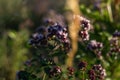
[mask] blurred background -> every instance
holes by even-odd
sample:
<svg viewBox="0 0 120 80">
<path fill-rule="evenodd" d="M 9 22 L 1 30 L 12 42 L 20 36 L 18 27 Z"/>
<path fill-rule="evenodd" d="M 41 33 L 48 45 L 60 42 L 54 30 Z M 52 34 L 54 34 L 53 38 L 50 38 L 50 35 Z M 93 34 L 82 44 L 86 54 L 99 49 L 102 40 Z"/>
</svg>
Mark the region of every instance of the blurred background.
<svg viewBox="0 0 120 80">
<path fill-rule="evenodd" d="M 61 14 L 65 17 L 67 18 L 66 15 L 68 14 L 69 10 L 65 7 L 66 3 L 66 0 L 0 0 L 0 80 L 14 80 L 17 72 L 18 71 L 24 68 L 23 64 L 31 55 L 33 51 L 31 51 L 29 46 L 28 45 L 28 40 L 31 34 L 34 32 L 35 28 L 39 27 L 43 23 L 44 19 L 48 16 L 52 18 L 57 14 Z M 80 0 L 79 3 L 79 8 L 82 16 L 84 16 L 88 18 L 91 22 L 94 28 L 94 33 L 91 33 L 92 39 L 97 39 L 95 40 L 101 41 L 106 43 L 107 42 L 106 38 L 108 37 L 116 30 L 120 31 L 120 0 Z M 116 68 L 113 66 L 115 69 L 112 76 L 114 79 L 115 80 L 119 80 L 120 78 L 120 66 L 118 63 Z M 56 20 L 61 19 L 61 17 L 60 16 L 56 16 L 59 17 L 54 19 Z M 111 74 L 110 72 L 107 73 Z M 82 52 L 84 51 L 79 51 Z"/>
</svg>

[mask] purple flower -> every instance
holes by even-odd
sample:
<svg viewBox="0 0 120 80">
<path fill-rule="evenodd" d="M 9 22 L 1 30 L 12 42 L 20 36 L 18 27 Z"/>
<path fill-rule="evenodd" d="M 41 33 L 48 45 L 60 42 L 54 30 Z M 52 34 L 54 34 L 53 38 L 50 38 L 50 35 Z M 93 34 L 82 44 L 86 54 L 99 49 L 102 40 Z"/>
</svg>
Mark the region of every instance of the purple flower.
<svg viewBox="0 0 120 80">
<path fill-rule="evenodd" d="M 113 33 L 113 37 L 120 37 L 120 32 L 116 31 Z"/>
<path fill-rule="evenodd" d="M 55 66 L 52 68 L 51 69 L 49 72 L 49 77 L 55 77 L 59 76 L 62 72 L 61 68 L 59 66 Z"/>
<path fill-rule="evenodd" d="M 89 44 L 88 42 L 87 49 L 92 50 L 101 49 L 103 46 L 104 45 L 100 42 L 95 41 L 97 40 L 91 40 Z"/>
<path fill-rule="evenodd" d="M 92 69 L 90 70 L 88 74 L 89 74 L 89 78 L 92 80 L 98 79 L 103 80 L 105 79 L 106 73 L 105 69 L 100 65 L 102 64 L 97 64 L 99 65 L 93 65 Z"/>
<path fill-rule="evenodd" d="M 87 64 L 87 62 L 83 61 L 82 61 L 78 64 L 78 68 L 81 70 L 84 70 L 86 68 Z"/>
</svg>

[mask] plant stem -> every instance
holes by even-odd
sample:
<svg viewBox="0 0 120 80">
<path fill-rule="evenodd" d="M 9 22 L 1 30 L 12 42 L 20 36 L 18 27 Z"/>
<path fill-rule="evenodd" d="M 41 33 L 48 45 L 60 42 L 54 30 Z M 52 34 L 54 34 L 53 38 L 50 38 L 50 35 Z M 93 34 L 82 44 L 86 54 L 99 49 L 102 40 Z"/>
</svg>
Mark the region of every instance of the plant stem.
<svg viewBox="0 0 120 80">
<path fill-rule="evenodd" d="M 109 0 L 107 3 L 107 8 L 109 16 L 110 21 L 113 22 L 113 18 L 111 6 L 111 0 Z"/>
<path fill-rule="evenodd" d="M 80 29 L 79 25 L 80 27 L 80 22 L 77 15 L 81 14 L 80 13 L 79 8 L 79 3 L 78 5 L 79 1 L 80 0 L 66 0 L 66 7 L 70 10 L 72 11 L 74 16 L 73 15 L 73 20 L 69 22 L 69 31 L 71 40 L 72 48 L 70 52 L 68 53 L 68 57 L 66 61 L 66 66 L 68 67 L 73 66 L 73 63 L 74 57 L 76 53 L 78 48 L 77 44 L 78 38 L 77 40 L 79 29 Z"/>
<path fill-rule="evenodd" d="M 83 75 L 83 76 L 82 80 L 86 79 L 85 78 L 84 73 L 84 71 L 82 71 Z"/>
<path fill-rule="evenodd" d="M 45 80 L 46 76 L 45 72 L 43 75 L 43 79 L 41 80 Z"/>
</svg>

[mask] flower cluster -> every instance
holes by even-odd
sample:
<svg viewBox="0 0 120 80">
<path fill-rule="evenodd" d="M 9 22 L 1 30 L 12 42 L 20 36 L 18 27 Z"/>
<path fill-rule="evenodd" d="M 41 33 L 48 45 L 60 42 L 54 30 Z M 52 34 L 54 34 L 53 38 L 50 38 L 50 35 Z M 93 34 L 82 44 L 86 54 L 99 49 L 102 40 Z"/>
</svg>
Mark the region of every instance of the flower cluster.
<svg viewBox="0 0 120 80">
<path fill-rule="evenodd" d="M 68 33 L 67 28 L 62 26 L 57 23 L 53 25 L 52 25 L 47 28 L 48 31 L 47 38 L 52 39 L 53 37 L 62 43 L 63 43 L 64 47 L 67 48 L 65 47 L 70 48 L 70 41 L 68 37 Z"/>
<path fill-rule="evenodd" d="M 43 28 L 41 27 L 37 29 L 35 33 L 34 33 L 29 41 L 29 44 L 33 46 L 37 47 L 49 44 L 49 41 L 54 40 L 54 41 L 62 43 L 65 49 L 69 50 L 70 48 L 70 41 L 68 35 L 67 27 L 61 26 L 59 23 L 55 22 L 56 23 L 49 21 L 46 22 L 50 24 L 45 28 L 46 27 Z"/>
<path fill-rule="evenodd" d="M 88 71 L 88 76 L 90 80 L 96 80 L 95 73 L 96 72 L 92 69 Z"/>
<path fill-rule="evenodd" d="M 113 37 L 120 37 L 120 32 L 116 31 L 113 33 Z"/>
<path fill-rule="evenodd" d="M 79 33 L 79 34 L 81 37 L 83 41 L 89 40 L 89 36 L 88 32 L 91 28 L 90 21 L 83 17 L 80 17 L 80 21 L 81 29 Z"/>
<path fill-rule="evenodd" d="M 49 77 L 58 77 L 62 72 L 61 68 L 59 66 L 56 66 L 52 67 L 49 71 Z"/>
<path fill-rule="evenodd" d="M 90 69 L 88 73 L 90 80 L 95 80 L 99 79 L 100 80 L 104 80 L 105 76 L 106 76 L 106 72 L 104 68 L 99 64 L 97 65 L 95 65 L 91 68 L 93 69 Z"/>
<path fill-rule="evenodd" d="M 95 41 L 97 40 L 91 40 L 89 44 L 88 42 L 87 49 L 95 52 L 95 53 L 98 57 L 101 56 L 101 49 L 103 46 L 104 45 L 100 42 Z"/>
<path fill-rule="evenodd" d="M 38 47 L 42 45 L 46 45 L 47 43 L 46 37 L 42 34 L 40 33 L 35 32 L 37 33 L 34 33 L 29 41 L 29 44 L 35 47 Z"/>
<path fill-rule="evenodd" d="M 94 50 L 99 49 L 103 47 L 103 44 L 99 42 L 98 42 L 95 40 L 91 40 L 89 44 L 87 45 L 87 49 L 92 50 Z"/>
<path fill-rule="evenodd" d="M 69 51 L 71 49 L 71 45 L 68 33 L 68 30 L 66 26 L 64 26 L 57 22 L 53 22 L 52 20 L 49 20 L 45 21 L 45 26 L 43 27 L 38 27 L 35 32 L 31 37 L 29 41 L 29 44 L 37 48 L 43 48 L 41 49 L 48 47 L 45 51 L 48 50 L 52 51 L 52 52 L 52 54 L 54 50 L 58 50 L 59 47 L 60 51 L 62 50 Z M 25 65 L 30 69 L 32 65 L 32 67 L 42 67 L 43 71 L 44 69 L 45 74 L 47 74 L 48 78 L 57 78 L 57 79 L 61 77 L 63 72 L 62 73 L 62 68 L 55 63 L 56 58 L 53 57 L 57 55 L 51 54 L 50 54 L 51 52 L 47 51 L 49 54 L 44 54 L 40 53 L 39 55 L 35 55 L 38 57 L 33 58 L 33 60 L 26 61 Z M 98 65 L 94 65 L 88 72 L 88 74 L 87 74 L 90 80 L 104 80 L 104 79 L 106 75 L 105 70 L 100 64 Z M 89 40 L 89 32 L 91 29 L 90 21 L 85 18 L 81 17 L 79 17 L 80 21 L 81 30 L 79 31 L 79 35 L 83 41 L 85 41 Z M 103 48 L 103 44 L 100 42 L 95 41 L 97 40 L 92 40 L 88 43 L 87 48 L 87 49 L 93 51 L 99 58 L 101 55 L 101 49 Z M 85 71 L 87 71 L 87 62 L 83 61 L 80 61 L 77 66 L 78 68 L 78 73 L 81 72 L 83 72 L 83 75 L 84 75 Z M 76 77 L 77 76 L 73 67 L 68 67 L 66 71 L 67 71 L 67 76 L 68 78 L 72 78 L 74 76 L 74 72 Z M 119 32 L 115 32 L 113 35 L 114 39 L 112 40 L 111 41 L 113 47 L 113 45 L 117 46 L 118 44 L 118 38 L 116 38 L 120 36 L 120 34 Z M 35 72 L 35 73 L 40 71 L 36 69 Z M 59 60 L 59 57 L 57 57 L 57 60 Z M 41 52 L 42 52 L 44 53 L 45 52 L 41 50 Z M 82 78 L 83 79 L 85 79 L 84 76 Z M 114 49 L 110 50 L 113 51 L 114 51 Z M 115 49 L 116 51 L 116 46 Z M 58 51 L 54 51 L 56 52 Z M 120 52 L 120 49 L 119 50 Z M 26 69 L 27 71 L 27 68 Z"/>
<path fill-rule="evenodd" d="M 67 68 L 68 74 L 69 77 L 73 76 L 74 72 L 74 68 L 73 67 L 69 67 Z"/>
<path fill-rule="evenodd" d="M 78 68 L 81 70 L 85 70 L 87 65 L 87 62 L 83 61 L 81 61 L 80 63 L 79 61 Z"/>
<path fill-rule="evenodd" d="M 120 45 L 119 47 L 120 41 L 119 43 L 120 36 L 120 32 L 116 31 L 117 32 L 114 32 L 112 37 L 110 41 L 110 51 L 106 54 L 111 57 L 113 56 L 115 60 L 116 59 L 117 59 L 119 55 L 118 53 L 120 53 Z"/>
</svg>

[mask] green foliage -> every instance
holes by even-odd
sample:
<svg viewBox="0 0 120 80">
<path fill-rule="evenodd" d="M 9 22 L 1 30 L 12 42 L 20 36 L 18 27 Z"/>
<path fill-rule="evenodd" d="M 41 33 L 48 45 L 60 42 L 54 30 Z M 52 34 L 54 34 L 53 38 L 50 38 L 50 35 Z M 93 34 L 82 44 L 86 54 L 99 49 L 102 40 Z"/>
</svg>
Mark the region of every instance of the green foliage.
<svg viewBox="0 0 120 80">
<path fill-rule="evenodd" d="M 28 53 L 27 46 L 27 42 L 26 44 L 28 37 L 28 32 L 27 30 L 23 30 L 18 32 L 10 30 L 6 32 L 4 32 L 3 36 L 2 34 L 2 39 L 0 41 L 1 46 L 0 47 L 0 69 L 2 69 L 4 70 L 0 72 L 4 74 L 2 74 L 0 74 L 2 78 L 2 75 L 3 75 L 3 80 L 4 78 L 5 77 L 9 75 L 14 76 L 14 75 L 11 74 L 16 74 L 16 71 L 20 69 L 21 67 L 22 69 L 23 61 L 25 61 L 27 57 L 26 56 L 25 54 Z M 12 69 L 13 71 L 13 72 L 11 71 Z M 7 73 L 8 75 L 6 75 Z"/>
<path fill-rule="evenodd" d="M 28 0 L 0 0 L 0 80 L 15 80 L 15 76 L 17 72 L 17 71 L 27 69 L 25 70 L 29 72 L 26 72 L 21 76 L 29 78 L 28 80 L 39 80 L 43 79 L 48 80 L 46 79 L 53 80 L 62 80 L 68 76 L 66 74 L 67 72 L 64 66 L 66 57 L 66 52 L 62 52 L 62 50 L 60 49 L 52 51 L 50 51 L 53 47 L 54 46 L 49 46 L 49 48 L 46 48 L 42 47 L 41 50 L 36 51 L 36 49 L 32 49 L 30 48 L 32 47 L 28 46 L 29 33 L 31 32 L 29 28 L 31 28 L 28 26 L 32 26 L 29 23 L 33 23 L 32 27 L 40 24 L 40 21 L 42 21 L 41 16 L 44 17 L 42 16 L 46 14 L 38 15 L 37 14 L 34 9 L 30 10 L 32 5 L 33 6 L 38 5 L 37 2 L 31 3 L 34 1 L 29 2 Z M 70 75 L 70 80 L 74 80 L 75 76 L 77 80 L 82 79 L 83 77 L 88 77 L 87 75 L 87 71 L 86 69 L 83 75 L 83 71 L 77 69 L 77 65 L 79 61 L 85 61 L 88 63 L 87 68 L 88 69 L 90 69 L 93 64 L 102 64 L 105 69 L 106 69 L 107 75 L 105 80 L 119 80 L 120 78 L 120 57 L 116 60 L 115 61 L 114 56 L 110 57 L 109 58 L 106 54 L 110 51 L 110 44 L 109 42 L 112 37 L 112 35 L 116 30 L 120 31 L 120 22 L 119 24 L 120 18 L 120 8 L 116 8 L 116 6 L 119 7 L 119 5 L 114 3 L 114 0 L 102 0 L 100 1 L 98 6 L 94 6 L 96 5 L 95 1 L 90 1 L 86 0 L 88 1 L 84 3 L 80 3 L 80 10 L 82 14 L 90 20 L 93 27 L 93 31 L 90 32 L 90 40 L 96 39 L 94 40 L 101 42 L 102 42 L 104 47 L 103 46 L 102 53 L 103 58 L 102 60 L 97 57 L 92 51 L 88 51 L 86 48 L 89 41 L 84 43 L 79 41 L 78 46 L 78 51 L 74 59 L 74 67 L 76 72 L 72 78 Z M 47 53 L 51 52 L 52 54 L 47 57 L 53 57 L 56 61 L 57 65 L 61 65 L 62 69 L 62 75 L 61 73 L 62 78 L 49 78 L 49 76 L 43 71 L 47 68 L 46 72 L 47 71 L 49 70 L 47 69 L 52 67 L 50 66 L 46 66 L 51 63 L 50 61 L 45 63 L 45 60 L 38 62 L 41 63 L 40 65 L 36 65 L 36 63 L 32 64 L 33 66 L 34 67 L 25 68 L 24 63 L 29 57 L 30 59 L 33 57 L 38 60 L 41 55 L 39 54 L 41 53 L 45 53 L 46 50 L 46 54 Z M 61 13 L 63 13 L 64 12 L 58 10 L 65 10 L 63 9 L 65 8 L 57 10 Z M 26 20 L 28 20 L 32 21 L 27 24 Z M 27 3 L 28 1 L 31 6 L 28 7 Z M 41 64 L 44 65 L 44 67 L 42 67 L 41 69 Z M 88 5 L 86 5 L 90 2 L 93 2 Z M 33 75 L 36 74 L 38 78 L 37 79 L 35 75 Z M 81 0 L 81 2 L 84 1 L 85 0 Z M 52 41 L 51 44 L 53 43 Z M 33 74 L 30 73 L 35 73 Z"/>
</svg>

